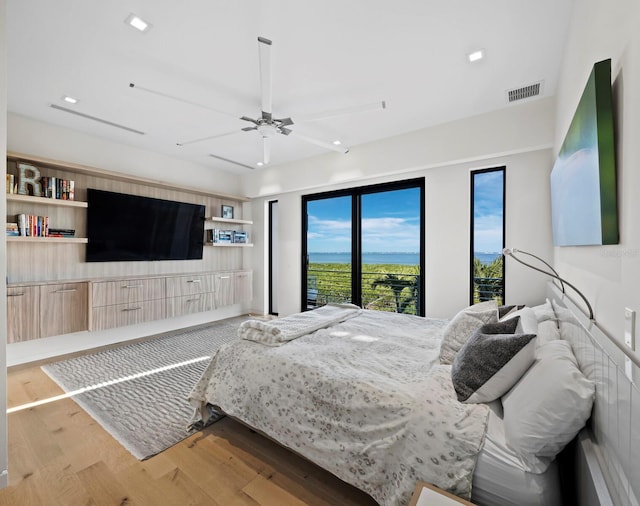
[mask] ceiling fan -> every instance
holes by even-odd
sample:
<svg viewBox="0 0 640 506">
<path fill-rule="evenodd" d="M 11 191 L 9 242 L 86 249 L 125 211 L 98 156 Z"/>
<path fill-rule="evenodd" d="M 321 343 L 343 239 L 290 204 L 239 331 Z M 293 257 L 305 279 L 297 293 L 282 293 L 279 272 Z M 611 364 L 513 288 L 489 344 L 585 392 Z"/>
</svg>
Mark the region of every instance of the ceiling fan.
<svg viewBox="0 0 640 506">
<path fill-rule="evenodd" d="M 271 154 L 271 138 L 278 135 L 294 137 L 306 142 L 320 146 L 326 149 L 347 154 L 350 149 L 338 143 L 327 142 L 302 135 L 289 128 L 294 122 L 291 117 L 281 118 L 274 118 L 272 112 L 272 80 L 271 51 L 272 41 L 263 37 L 258 37 L 261 93 L 261 115 L 255 119 L 248 116 L 242 116 L 238 118 L 253 124 L 243 128 L 220 134 L 178 142 L 177 146 L 184 146 L 238 133 L 242 131 L 247 132 L 256 131 L 261 136 L 263 145 L 263 158 L 259 165 L 265 165 L 270 162 Z M 302 121 L 313 121 L 377 109 L 386 109 L 385 100 L 353 107 L 303 117 Z M 161 92 L 130 83 L 130 87 L 143 91 L 200 107 L 237 118 L 238 116 Z M 255 168 L 253 167 L 212 154 L 210 156 L 251 169 Z"/>
</svg>

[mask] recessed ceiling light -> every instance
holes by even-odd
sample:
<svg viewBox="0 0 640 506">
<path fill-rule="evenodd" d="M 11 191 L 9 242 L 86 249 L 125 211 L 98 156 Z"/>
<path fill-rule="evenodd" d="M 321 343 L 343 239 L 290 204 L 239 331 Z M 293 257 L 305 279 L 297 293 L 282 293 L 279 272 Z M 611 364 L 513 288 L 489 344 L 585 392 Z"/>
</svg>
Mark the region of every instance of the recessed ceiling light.
<svg viewBox="0 0 640 506">
<path fill-rule="evenodd" d="M 135 14 L 131 13 L 125 20 L 125 23 L 138 30 L 142 32 L 146 32 L 150 29 L 152 25 L 146 21 L 145 21 Z"/>
<path fill-rule="evenodd" d="M 469 53 L 467 56 L 469 62 L 475 62 L 480 60 L 483 59 L 484 55 L 484 50 L 476 50 L 476 51 Z"/>
<path fill-rule="evenodd" d="M 256 165 L 260 167 L 264 165 L 264 163 L 262 162 L 257 162 Z"/>
<path fill-rule="evenodd" d="M 334 140 L 333 143 L 335 145 L 341 145 L 341 141 L 339 140 Z"/>
<path fill-rule="evenodd" d="M 66 102 L 71 104 L 75 104 L 79 101 L 78 100 L 70 96 L 69 96 L 66 95 L 61 98 Z"/>
</svg>

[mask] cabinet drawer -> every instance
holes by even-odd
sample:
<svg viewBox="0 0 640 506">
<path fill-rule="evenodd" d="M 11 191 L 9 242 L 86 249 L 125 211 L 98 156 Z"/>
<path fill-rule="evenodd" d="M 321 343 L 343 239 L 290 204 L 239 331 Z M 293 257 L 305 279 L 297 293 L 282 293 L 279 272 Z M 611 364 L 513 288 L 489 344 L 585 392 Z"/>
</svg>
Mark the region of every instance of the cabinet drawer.
<svg viewBox="0 0 640 506">
<path fill-rule="evenodd" d="M 37 286 L 14 286 L 12 287 L 7 287 L 7 343 L 12 343 L 36 339 L 40 337 L 39 332 L 40 313 L 39 308 L 39 295 Z"/>
<path fill-rule="evenodd" d="M 93 307 L 92 312 L 92 330 L 101 330 L 128 325 L 131 325 L 165 318 L 165 300 L 152 300 L 133 303 L 97 307 Z"/>
<path fill-rule="evenodd" d="M 92 305 L 95 307 L 160 299 L 165 297 L 165 278 L 151 278 L 149 279 L 128 279 L 116 281 L 112 281 L 96 282 L 92 283 Z"/>
<path fill-rule="evenodd" d="M 166 281 L 166 296 L 170 298 L 198 294 L 208 293 L 214 291 L 214 276 L 209 274 L 202 274 L 204 275 L 183 276 L 169 277 Z"/>
<path fill-rule="evenodd" d="M 167 299 L 167 317 L 171 317 L 213 310 L 214 308 L 214 296 L 212 292 L 208 293 L 189 295 L 181 297 L 175 297 Z"/>
<path fill-rule="evenodd" d="M 40 336 L 44 337 L 88 330 L 88 284 L 84 282 L 49 285 L 43 285 L 39 286 L 40 300 Z"/>
</svg>

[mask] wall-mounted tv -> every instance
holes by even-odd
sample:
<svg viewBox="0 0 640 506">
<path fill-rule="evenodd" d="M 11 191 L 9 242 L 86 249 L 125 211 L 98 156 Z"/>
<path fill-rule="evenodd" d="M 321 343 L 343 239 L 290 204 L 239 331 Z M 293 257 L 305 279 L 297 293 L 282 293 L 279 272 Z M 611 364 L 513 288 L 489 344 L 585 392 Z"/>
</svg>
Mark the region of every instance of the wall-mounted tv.
<svg viewBox="0 0 640 506">
<path fill-rule="evenodd" d="M 87 230 L 88 242 L 86 250 L 86 262 L 179 260 L 202 259 L 203 252 L 205 206 L 93 189 L 87 189 Z"/>
<path fill-rule="evenodd" d="M 597 245 L 614 244 L 619 243 L 617 205 L 617 193 L 611 73 L 611 59 L 595 63 L 551 173 L 551 196 L 553 240 L 555 246 Z"/>
</svg>

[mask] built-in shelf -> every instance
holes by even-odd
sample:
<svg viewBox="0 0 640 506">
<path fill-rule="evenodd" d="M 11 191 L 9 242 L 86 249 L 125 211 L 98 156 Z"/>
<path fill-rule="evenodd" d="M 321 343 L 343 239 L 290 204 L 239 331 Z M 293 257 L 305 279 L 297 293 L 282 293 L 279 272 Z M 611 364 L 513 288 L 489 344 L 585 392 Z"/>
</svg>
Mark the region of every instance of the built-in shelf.
<svg viewBox="0 0 640 506">
<path fill-rule="evenodd" d="M 207 221 L 224 223 L 231 224 L 252 225 L 253 221 L 249 220 L 233 219 L 218 217 L 206 217 L 205 220 Z"/>
<path fill-rule="evenodd" d="M 253 243 L 205 243 L 206 246 L 221 247 L 253 247 Z"/>
<path fill-rule="evenodd" d="M 32 196 L 17 194 L 6 194 L 6 200 L 8 201 L 23 202 L 31 204 L 47 205 L 72 207 L 87 208 L 88 206 L 87 202 L 71 200 L 56 199 L 43 197 Z"/>
<path fill-rule="evenodd" d="M 64 237 L 43 237 L 21 236 L 7 236 L 6 239 L 7 242 L 30 242 L 53 243 L 88 243 L 88 238 Z"/>
</svg>

